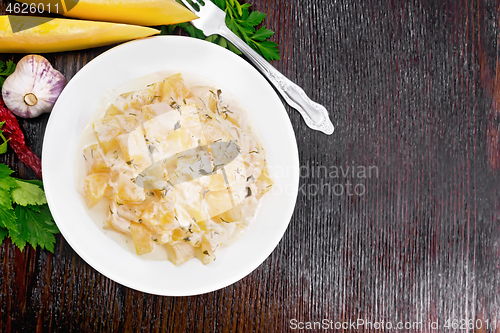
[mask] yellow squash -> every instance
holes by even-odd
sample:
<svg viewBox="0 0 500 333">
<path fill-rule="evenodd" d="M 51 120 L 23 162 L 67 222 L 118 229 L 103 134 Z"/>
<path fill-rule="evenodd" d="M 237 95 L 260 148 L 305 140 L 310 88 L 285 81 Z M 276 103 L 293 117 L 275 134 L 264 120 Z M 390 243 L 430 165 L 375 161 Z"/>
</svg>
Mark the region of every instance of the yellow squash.
<svg viewBox="0 0 500 333">
<path fill-rule="evenodd" d="M 38 17 L 12 16 L 0 16 L 0 53 L 41 53 L 77 50 L 108 45 L 112 44 L 149 36 L 159 33 L 156 29 L 138 26 L 103 22 L 99 22 L 65 19 L 53 19 Z"/>
<path fill-rule="evenodd" d="M 73 0 L 37 0 L 36 4 L 44 4 L 45 11 L 58 9 L 58 13 L 68 17 L 90 20 L 122 23 L 149 26 L 166 25 L 190 21 L 197 18 L 197 16 L 174 0 Z M 21 3 L 32 4 L 33 0 L 20 0 Z M 56 6 L 57 2 L 63 6 Z"/>
</svg>

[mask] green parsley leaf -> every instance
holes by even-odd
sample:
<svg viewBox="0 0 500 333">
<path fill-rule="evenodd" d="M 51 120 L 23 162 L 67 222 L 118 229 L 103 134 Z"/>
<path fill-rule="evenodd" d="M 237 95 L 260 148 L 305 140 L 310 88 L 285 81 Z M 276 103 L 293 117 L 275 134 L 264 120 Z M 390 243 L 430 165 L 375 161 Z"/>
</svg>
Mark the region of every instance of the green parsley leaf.
<svg viewBox="0 0 500 333">
<path fill-rule="evenodd" d="M 43 182 L 39 180 L 25 180 L 23 179 L 22 181 L 27 183 L 34 184 L 41 188 L 43 191 L 44 189 Z"/>
<path fill-rule="evenodd" d="M 213 0 L 211 1 L 215 4 L 220 8 L 224 10 L 225 10 L 226 2 L 226 0 Z"/>
<path fill-rule="evenodd" d="M 3 154 L 7 152 L 7 144 L 9 140 L 7 140 L 3 134 L 3 132 L 1 129 L 1 127 L 6 123 L 4 122 L 0 122 L 0 154 Z"/>
<path fill-rule="evenodd" d="M 5 165 L 0 163 L 0 226 L 16 232 L 18 231 L 16 220 L 12 207 L 11 190 L 18 186 L 14 178 L 10 177 L 10 174 L 14 172 L 9 167 Z"/>
<path fill-rule="evenodd" d="M 274 31 L 262 27 L 256 31 L 256 27 L 264 21 L 266 14 L 256 11 L 250 11 L 251 4 L 246 3 L 240 4 L 238 0 L 212 0 L 213 3 L 226 12 L 226 24 L 230 30 L 236 34 L 257 52 L 269 61 L 274 60 L 281 60 L 277 43 L 266 40 L 274 35 Z M 237 54 L 241 54 L 241 52 L 224 38 L 218 35 L 204 36 L 203 32 L 189 23 L 182 23 L 169 26 L 162 26 L 162 34 L 172 34 L 177 27 L 186 32 L 192 37 L 206 40 L 228 49 Z M 182 4 L 180 0 L 176 1 Z"/>
<path fill-rule="evenodd" d="M 39 245 L 40 247 L 53 252 L 55 240 L 54 234 L 59 232 L 48 207 L 45 195 L 43 191 L 43 182 L 36 180 L 21 180 L 11 177 L 13 171 L 6 165 L 0 163 L 0 243 L 8 235 L 16 246 L 22 251 L 28 242 L 35 248 Z"/>
<path fill-rule="evenodd" d="M 239 55 L 240 55 L 243 53 L 238 49 L 233 45 L 234 44 L 228 42 L 228 49 L 233 52 Z"/>
<path fill-rule="evenodd" d="M 4 82 L 6 78 L 14 72 L 16 67 L 15 63 L 11 60 L 9 60 L 5 62 L 0 61 L 0 88 L 2 87 Z"/>
<path fill-rule="evenodd" d="M 191 37 L 197 38 L 200 39 L 204 39 L 205 37 L 205 36 L 202 31 L 193 26 L 192 24 L 188 23 L 181 23 L 180 22 L 179 27 L 189 33 Z"/>
<path fill-rule="evenodd" d="M 51 252 L 54 252 L 55 234 L 60 232 L 59 231 L 55 223 L 49 210 L 48 205 L 36 206 L 29 205 L 25 206 L 17 205 L 15 208 L 15 214 L 17 218 L 17 225 L 19 232 L 15 233 L 10 230 L 9 235 L 14 243 L 22 251 L 26 244 L 29 243 L 34 249 L 38 246 Z"/>
<path fill-rule="evenodd" d="M 254 12 L 251 12 L 247 19 L 243 22 L 252 26 L 255 26 L 263 22 L 266 16 L 266 14 L 256 11 L 252 11 Z"/>
<path fill-rule="evenodd" d="M 42 205 L 47 203 L 46 197 L 44 192 L 41 187 L 36 184 L 33 184 L 28 182 L 15 179 L 18 186 L 11 191 L 13 201 L 17 204 L 24 206 L 29 205 Z"/>
<path fill-rule="evenodd" d="M 253 35 L 252 39 L 259 41 L 264 41 L 274 35 L 274 32 L 265 28 L 266 27 L 262 27 Z"/>
<path fill-rule="evenodd" d="M 8 148 L 7 141 L 5 141 L 1 144 L 0 145 L 0 154 L 5 154 L 7 151 L 7 146 Z"/>
<path fill-rule="evenodd" d="M 270 41 L 263 41 L 265 42 L 257 43 L 255 44 L 257 48 L 258 48 L 260 52 L 266 59 L 275 60 L 279 60 L 280 58 L 279 53 L 276 52 L 277 43 Z"/>
<path fill-rule="evenodd" d="M 0 227 L 0 244 L 2 243 L 6 236 L 7 237 L 8 235 L 8 230 L 6 228 Z"/>
</svg>

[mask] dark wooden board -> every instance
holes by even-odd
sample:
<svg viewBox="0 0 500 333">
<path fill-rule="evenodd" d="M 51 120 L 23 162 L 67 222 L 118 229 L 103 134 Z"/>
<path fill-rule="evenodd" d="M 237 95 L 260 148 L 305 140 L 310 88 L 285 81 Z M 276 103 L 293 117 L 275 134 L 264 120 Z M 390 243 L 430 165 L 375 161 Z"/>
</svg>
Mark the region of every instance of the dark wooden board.
<svg viewBox="0 0 500 333">
<path fill-rule="evenodd" d="M 159 297 L 135 291 L 109 280 L 86 264 L 59 234 L 54 253 L 27 248 L 21 253 L 8 239 L 1 244 L 0 330 L 20 332 L 140 332 L 293 332 L 293 319 L 302 322 L 329 320 L 331 325 L 363 319 L 375 324 L 423 322 L 406 332 L 500 332 L 500 129 L 499 3 L 491 0 L 402 1 L 346 0 L 331 1 L 253 0 L 253 7 L 267 14 L 266 25 L 277 32 L 273 38 L 279 43 L 282 59 L 272 64 L 304 89 L 313 99 L 328 107 L 337 131 L 331 137 L 308 129 L 296 111 L 287 106 L 299 147 L 302 177 L 296 209 L 284 238 L 269 258 L 249 276 L 222 290 L 194 297 Z M 69 78 L 106 48 L 46 55 L 49 60 Z M 47 115 L 37 119 L 21 121 L 29 144 L 40 155 Z M 35 177 L 10 151 L 0 161 L 9 164 L 22 179 Z M 445 322 L 455 320 L 482 323 L 482 329 L 445 329 Z M 1 54 L 0 59 L 20 59 L 21 55 Z M 364 326 L 357 331 L 382 331 Z M 358 195 L 346 193 L 357 185 Z M 428 326 L 438 320 L 439 330 Z M 344 331 L 356 331 L 350 324 Z M 357 174 L 364 168 L 372 173 Z"/>
</svg>

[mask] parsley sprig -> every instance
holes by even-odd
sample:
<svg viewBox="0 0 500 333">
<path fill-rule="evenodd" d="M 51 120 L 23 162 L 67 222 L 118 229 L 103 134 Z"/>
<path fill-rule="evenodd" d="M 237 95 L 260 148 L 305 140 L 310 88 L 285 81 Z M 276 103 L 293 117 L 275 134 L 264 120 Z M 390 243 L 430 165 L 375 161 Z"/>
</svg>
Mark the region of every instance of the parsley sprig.
<svg viewBox="0 0 500 333">
<path fill-rule="evenodd" d="M 226 24 L 230 30 L 236 34 L 256 51 L 269 61 L 276 60 L 280 60 L 280 56 L 277 43 L 267 40 L 274 35 L 273 31 L 268 29 L 263 26 L 258 29 L 256 28 L 265 20 L 266 14 L 258 11 L 250 11 L 251 4 L 246 3 L 240 4 L 238 0 L 212 0 L 217 6 L 226 12 Z M 241 54 L 239 50 L 224 38 L 218 35 L 213 35 L 206 38 L 201 30 L 197 29 L 191 23 L 181 23 L 176 25 L 162 26 L 162 34 L 172 34 L 176 27 L 179 27 L 193 37 L 206 40 L 215 43 L 236 53 Z"/>
<path fill-rule="evenodd" d="M 38 246 L 52 252 L 54 251 L 55 236 L 59 231 L 54 221 L 47 204 L 42 182 L 35 180 L 22 180 L 12 177 L 13 170 L 0 162 L 0 244 L 8 235 L 14 244 L 22 251 L 28 242 L 34 249 Z M 7 142 L 0 129 L 0 137 L 1 139 L 0 150 Z M 0 128 L 4 124 L 0 122 Z"/>
<path fill-rule="evenodd" d="M 38 246 L 52 252 L 54 251 L 55 235 L 60 232 L 54 222 L 47 204 L 42 182 L 35 180 L 21 180 L 10 176 L 13 171 L 7 166 L 0 163 L 0 243 L 5 237 L 9 236 L 14 244 L 22 251 L 28 242 L 34 249 Z"/>
<path fill-rule="evenodd" d="M 16 67 L 16 64 L 11 60 L 4 62 L 0 60 L 0 92 L 6 78 L 14 72 Z M 3 125 L 6 122 L 0 122 L 0 154 L 3 154 L 7 152 L 7 147 L 8 141 L 3 134 L 2 130 L 1 129 Z"/>
<path fill-rule="evenodd" d="M 11 60 L 9 60 L 5 62 L 0 61 L 0 88 L 2 87 L 4 82 L 7 77 L 13 73 L 16 67 L 15 63 Z"/>
<path fill-rule="evenodd" d="M 1 129 L 1 128 L 5 122 L 0 122 L 0 154 L 3 154 L 7 152 L 7 147 L 9 139 L 8 141 L 3 134 L 3 132 Z"/>
</svg>

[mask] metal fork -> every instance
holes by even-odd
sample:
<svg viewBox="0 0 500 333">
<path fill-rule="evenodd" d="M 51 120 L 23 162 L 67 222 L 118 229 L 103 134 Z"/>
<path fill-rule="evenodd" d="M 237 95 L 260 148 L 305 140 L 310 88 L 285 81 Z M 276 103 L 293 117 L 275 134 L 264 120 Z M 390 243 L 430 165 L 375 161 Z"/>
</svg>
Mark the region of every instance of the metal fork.
<svg viewBox="0 0 500 333">
<path fill-rule="evenodd" d="M 194 8 L 187 0 L 181 0 L 185 6 L 195 13 L 200 18 L 190 21 L 195 27 L 203 31 L 206 36 L 217 34 L 224 37 L 250 59 L 252 62 L 277 89 L 289 105 L 296 109 L 302 116 L 309 127 L 329 135 L 333 133 L 334 127 L 329 118 L 328 112 L 325 107 L 311 100 L 302 89 L 283 75 L 228 28 L 225 23 L 226 13 L 209 0 L 192 0 L 193 4 L 199 5 L 199 10 Z"/>
</svg>

